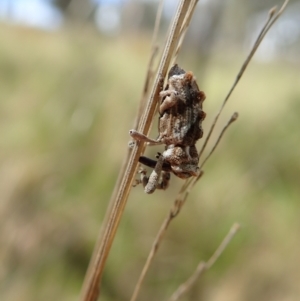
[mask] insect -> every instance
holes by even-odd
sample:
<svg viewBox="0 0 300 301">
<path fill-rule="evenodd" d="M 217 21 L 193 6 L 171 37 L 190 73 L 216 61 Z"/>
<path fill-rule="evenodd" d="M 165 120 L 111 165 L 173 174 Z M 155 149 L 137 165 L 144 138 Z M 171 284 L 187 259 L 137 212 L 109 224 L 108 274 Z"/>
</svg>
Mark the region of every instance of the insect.
<svg viewBox="0 0 300 301">
<path fill-rule="evenodd" d="M 168 74 L 168 81 L 164 90 L 160 92 L 160 98 L 158 128 L 159 134 L 157 139 L 152 139 L 134 130 L 130 130 L 130 134 L 133 139 L 146 142 L 150 145 L 155 145 L 164 144 L 165 148 L 164 152 L 157 155 L 157 161 L 143 156 L 139 157 L 139 162 L 154 169 L 148 178 L 145 171 L 141 171 L 141 178 L 140 183 L 143 183 L 146 193 L 153 193 L 156 189 L 167 189 L 171 172 L 180 178 L 186 179 L 192 176 L 197 176 L 200 171 L 198 166 L 199 158 L 195 143 L 203 136 L 202 123 L 206 115 L 202 108 L 202 104 L 205 99 L 205 93 L 200 91 L 192 72 L 187 72 L 182 69 L 176 64 L 170 70 Z"/>
</svg>

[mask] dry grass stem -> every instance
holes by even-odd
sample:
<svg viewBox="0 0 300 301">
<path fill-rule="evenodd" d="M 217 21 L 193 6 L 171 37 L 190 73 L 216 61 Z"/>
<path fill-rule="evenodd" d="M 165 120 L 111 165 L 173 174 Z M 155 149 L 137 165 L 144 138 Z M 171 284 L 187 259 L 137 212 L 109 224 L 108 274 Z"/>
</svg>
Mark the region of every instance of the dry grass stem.
<svg viewBox="0 0 300 301">
<path fill-rule="evenodd" d="M 99 294 L 99 287 L 105 264 L 113 241 L 122 215 L 124 210 L 135 175 L 139 158 L 143 149 L 143 143 L 139 143 L 132 150 L 129 155 L 127 164 L 124 171 L 124 174 L 120 181 L 109 207 L 109 211 L 103 231 L 101 231 L 101 241 L 96 244 L 96 249 L 92 257 L 83 285 L 80 300 L 85 301 L 96 301 Z M 139 131 L 147 135 L 150 129 L 151 122 L 154 115 L 156 106 L 163 83 L 163 80 L 166 75 L 173 54 L 176 47 L 185 15 L 189 7 L 190 1 L 185 0 L 181 0 L 179 4 L 173 21 L 171 30 L 167 40 L 157 74 L 155 78 L 153 86 L 151 90 L 149 100 L 147 104 L 139 126 Z"/>
<path fill-rule="evenodd" d="M 180 39 L 174 55 L 174 57 L 172 61 L 173 63 L 177 61 L 177 58 L 181 48 L 186 33 L 193 15 L 197 4 L 199 0 L 192 0 L 191 3 L 189 10 L 187 14 L 184 22 L 180 32 Z"/>
<path fill-rule="evenodd" d="M 144 84 L 143 90 L 140 102 L 139 103 L 138 113 L 136 121 L 134 128 L 136 128 L 138 125 L 141 117 L 144 110 L 144 108 L 147 98 L 149 90 L 150 85 L 153 79 L 153 73 L 154 75 L 153 69 L 154 61 L 156 57 L 158 54 L 159 48 L 157 47 L 153 47 L 151 53 L 146 73 L 146 78 Z"/>
<path fill-rule="evenodd" d="M 206 270 L 210 269 L 224 251 L 233 238 L 236 234 L 240 228 L 240 225 L 236 222 L 231 228 L 229 232 L 215 252 L 207 262 L 205 262 L 201 261 L 198 265 L 195 271 L 190 277 L 187 281 L 180 285 L 179 287 L 173 294 L 170 298 L 169 301 L 177 301 L 184 294 L 191 289 L 191 288 L 196 282 L 199 278 Z"/>
<path fill-rule="evenodd" d="M 230 119 L 224 127 L 220 133 L 217 140 L 216 141 L 214 145 L 209 153 L 200 166 L 200 168 L 201 170 L 208 159 L 209 159 L 212 154 L 215 150 L 219 143 L 222 137 L 228 128 L 233 122 L 237 120 L 238 116 L 238 114 L 236 111 L 231 117 Z"/>
<path fill-rule="evenodd" d="M 157 38 L 160 25 L 162 12 L 163 8 L 164 0 L 161 0 L 159 3 L 156 15 L 154 28 L 152 37 L 151 50 L 150 58 L 148 64 L 146 74 L 146 78 L 144 84 L 142 95 L 139 104 L 138 112 L 134 128 L 137 128 L 141 118 L 147 98 L 150 86 L 153 80 L 154 70 L 153 65 L 154 67 L 154 61 L 158 54 L 159 50 L 159 48 L 157 44 Z"/>
<path fill-rule="evenodd" d="M 141 286 L 145 278 L 147 272 L 152 262 L 154 257 L 158 250 L 167 230 L 170 223 L 179 213 L 189 194 L 193 185 L 197 182 L 195 180 L 190 188 L 180 191 L 173 205 L 168 214 L 164 220 L 161 226 L 153 243 L 149 254 L 143 268 L 139 278 L 137 282 L 132 296 L 130 301 L 135 301 L 141 288 Z M 196 180 L 200 179 L 203 174 L 202 171 Z"/>
<path fill-rule="evenodd" d="M 225 98 L 223 102 L 219 111 L 215 117 L 208 134 L 203 145 L 199 154 L 200 158 L 203 153 L 214 129 L 219 117 L 223 110 L 227 102 L 238 83 L 252 58 L 260 44 L 263 39 L 270 28 L 283 12 L 289 0 L 286 0 L 281 7 L 279 11 L 275 15 L 276 11 L 276 8 L 272 8 L 269 12 L 267 21 L 266 22 L 258 36 L 250 52 L 242 66 L 233 84 Z"/>
<path fill-rule="evenodd" d="M 153 32 L 152 41 L 152 46 L 153 48 L 157 47 L 156 42 L 157 44 L 157 38 L 160 25 L 162 13 L 163 10 L 164 0 L 160 0 L 159 3 L 156 15 L 154 28 Z"/>
</svg>

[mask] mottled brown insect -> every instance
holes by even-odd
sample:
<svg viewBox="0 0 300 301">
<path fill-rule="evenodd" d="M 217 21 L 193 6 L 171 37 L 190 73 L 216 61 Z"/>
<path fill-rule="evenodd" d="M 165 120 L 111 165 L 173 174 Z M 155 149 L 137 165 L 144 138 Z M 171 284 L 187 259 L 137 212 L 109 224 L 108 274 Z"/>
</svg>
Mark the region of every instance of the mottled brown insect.
<svg viewBox="0 0 300 301">
<path fill-rule="evenodd" d="M 159 107 L 159 121 L 158 126 L 159 134 L 157 139 L 152 139 L 134 130 L 130 130 L 130 134 L 135 140 L 148 142 L 149 145 L 165 144 L 165 151 L 157 156 L 158 161 L 142 156 L 139 160 L 141 163 L 154 169 L 149 178 L 147 177 L 145 172 L 142 173 L 140 182 L 145 186 L 145 192 L 152 193 L 157 189 L 166 189 L 170 178 L 170 172 L 183 179 L 199 175 L 199 169 L 198 164 L 199 158 L 195 143 L 203 136 L 202 123 L 206 115 L 202 109 L 202 104 L 205 99 L 205 93 L 200 91 L 192 72 L 186 72 L 176 64 L 170 70 L 168 76 L 168 82 L 164 91 L 160 92 L 161 101 Z"/>
</svg>

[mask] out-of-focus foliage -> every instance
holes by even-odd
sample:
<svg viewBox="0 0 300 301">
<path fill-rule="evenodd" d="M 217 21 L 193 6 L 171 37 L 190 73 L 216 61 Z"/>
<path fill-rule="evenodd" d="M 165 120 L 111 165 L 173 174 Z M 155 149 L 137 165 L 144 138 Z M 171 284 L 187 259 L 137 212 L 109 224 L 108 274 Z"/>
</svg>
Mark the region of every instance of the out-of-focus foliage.
<svg viewBox="0 0 300 301">
<path fill-rule="evenodd" d="M 64 300 L 77 300 L 85 273 L 112 190 L 127 151 L 128 131 L 132 127 L 143 85 L 149 53 L 151 37 L 127 35 L 114 39 L 106 38 L 87 28 L 50 33 L 1 25 L 0 30 L 0 80 L 1 84 L 0 123 L 0 214 L 1 218 L 0 237 L 0 298 L 7 301 Z M 216 264 L 187 296 L 186 300 L 296 300 L 300 294 L 299 232 L 299 153 L 300 103 L 299 62 L 278 59 L 263 63 L 253 62 L 230 100 L 216 130 L 218 133 L 234 111 L 240 112 L 240 118 L 228 131 L 214 155 L 205 167 L 205 175 L 191 195 L 181 213 L 173 222 L 142 288 L 141 300 L 163 300 L 193 272 L 199 261 L 208 259 L 234 222 L 239 221 L 242 226 L 241 231 Z M 141 186 L 133 189 L 105 270 L 101 300 L 128 300 L 160 224 L 168 212 L 182 181 L 173 177 L 168 191 L 158 191 L 150 196 L 144 194 Z M 195 73 L 200 87 L 208 95 L 203 107 L 207 116 L 203 126 L 206 133 L 220 104 L 231 85 L 245 56 L 239 44 L 234 47 L 217 48 L 218 42 L 213 49 L 211 58 L 185 46 L 178 61 L 182 67 Z M 146 151 L 152 156 L 161 148 Z M 201 63 L 208 60 L 204 73 Z M 154 125 L 153 138 L 157 134 Z"/>
</svg>

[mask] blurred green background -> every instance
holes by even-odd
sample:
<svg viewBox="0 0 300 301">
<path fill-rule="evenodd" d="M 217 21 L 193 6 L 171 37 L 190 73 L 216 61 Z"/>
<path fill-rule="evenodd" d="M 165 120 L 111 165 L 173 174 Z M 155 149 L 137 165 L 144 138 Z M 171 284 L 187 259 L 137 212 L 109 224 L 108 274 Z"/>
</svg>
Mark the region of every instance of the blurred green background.
<svg viewBox="0 0 300 301">
<path fill-rule="evenodd" d="M 143 86 L 151 45 L 151 31 L 156 3 L 130 1 L 119 8 L 124 15 L 122 27 L 109 30 L 96 28 L 93 23 L 94 9 L 89 19 L 79 14 L 70 14 L 70 4 L 60 8 L 66 22 L 55 30 L 45 30 L 7 22 L 0 23 L 0 131 L 1 135 L 0 162 L 0 260 L 0 298 L 7 301 L 64 300 L 77 300 L 84 277 L 115 182 L 127 152 L 128 132 L 133 126 Z M 211 270 L 206 273 L 184 300 L 236 301 L 241 300 L 300 300 L 300 232 L 299 130 L 300 126 L 299 23 L 293 24 L 294 13 L 300 6 L 293 0 L 290 7 L 270 32 L 270 37 L 263 42 L 261 52 L 256 55 L 226 107 L 206 154 L 222 128 L 235 110 L 241 115 L 229 129 L 214 154 L 205 167 L 205 175 L 194 189 L 179 216 L 173 221 L 142 287 L 140 300 L 166 300 L 177 287 L 191 275 L 200 260 L 208 260 L 235 221 L 241 224 L 241 230 Z M 253 38 L 275 1 L 253 1 L 253 6 L 245 1 L 233 1 L 226 4 L 214 0 L 212 5 L 206 2 L 199 6 L 178 61 L 182 68 L 193 71 L 197 78 L 199 86 L 208 96 L 203 106 L 207 116 L 203 124 L 205 135 L 248 52 Z M 132 191 L 105 269 L 100 300 L 128 300 L 162 221 L 168 212 L 183 181 L 173 176 L 168 190 L 146 195 L 140 185 Z M 167 8 L 160 38 L 162 46 L 170 12 Z M 147 154 L 153 156 L 159 148 L 147 149 Z M 152 137 L 158 134 L 154 125 Z M 129 18 L 134 13 L 141 18 Z M 209 15 L 207 26 L 204 15 Z"/>
</svg>

